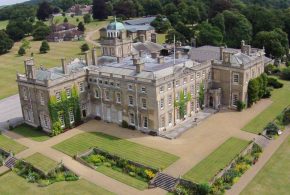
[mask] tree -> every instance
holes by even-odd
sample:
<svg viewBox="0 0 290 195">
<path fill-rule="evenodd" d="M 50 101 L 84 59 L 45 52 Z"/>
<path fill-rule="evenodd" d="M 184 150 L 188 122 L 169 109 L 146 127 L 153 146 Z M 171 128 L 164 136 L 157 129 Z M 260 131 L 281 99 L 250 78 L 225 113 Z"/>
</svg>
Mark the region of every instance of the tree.
<svg viewBox="0 0 290 195">
<path fill-rule="evenodd" d="M 22 19 L 18 19 L 16 20 L 10 20 L 6 28 L 6 32 L 12 40 L 17 41 L 18 41 L 25 37 L 25 35 L 26 35 L 30 34 L 33 30 L 33 26 L 31 22 L 29 21 L 25 21 Z"/>
<path fill-rule="evenodd" d="M 162 6 L 160 0 L 146 0 L 142 1 L 142 2 L 144 9 L 146 15 L 156 15 L 162 13 Z"/>
<path fill-rule="evenodd" d="M 85 14 L 83 17 L 84 23 L 87 24 L 91 22 L 91 15 L 89 14 Z"/>
<path fill-rule="evenodd" d="M 45 25 L 46 26 L 40 26 L 34 30 L 33 34 L 32 35 L 35 41 L 36 40 L 44 40 L 51 32 L 50 28 L 49 27 Z"/>
<path fill-rule="evenodd" d="M 18 55 L 23 56 L 25 53 L 26 55 L 26 52 L 24 48 L 22 47 L 20 47 L 18 51 Z"/>
<path fill-rule="evenodd" d="M 78 30 L 84 32 L 85 31 L 85 27 L 83 23 L 84 22 L 79 22 L 78 26 Z"/>
<path fill-rule="evenodd" d="M 30 43 L 30 41 L 26 39 L 24 39 L 20 42 L 22 42 L 21 48 L 22 47 L 25 49 L 30 49 L 31 48 Z"/>
<path fill-rule="evenodd" d="M 38 19 L 44 21 L 42 20 L 47 20 L 53 12 L 53 8 L 51 6 L 47 1 L 43 1 L 43 2 L 39 4 L 39 9 L 38 7 L 37 13 L 36 15 Z"/>
<path fill-rule="evenodd" d="M 39 50 L 41 54 L 46 53 L 50 50 L 50 48 L 48 42 L 45 40 L 44 42 L 43 40 Z"/>
<path fill-rule="evenodd" d="M 175 35 L 175 40 L 178 41 L 182 42 L 180 43 L 185 43 L 186 41 L 186 39 L 184 35 L 179 32 L 175 30 L 170 30 L 165 37 L 166 39 L 166 43 L 173 43 L 174 41 L 174 37 Z"/>
<path fill-rule="evenodd" d="M 227 0 L 211 0 L 209 12 L 210 17 L 212 17 L 216 15 L 218 13 L 220 13 L 224 11 L 225 10 L 229 10 L 232 6 L 232 5 L 231 1 Z"/>
<path fill-rule="evenodd" d="M 7 34 L 6 34 L 4 30 L 0 30 L 0 54 L 3 54 L 7 52 L 12 48 L 14 44 L 13 40 L 11 40 Z"/>
<path fill-rule="evenodd" d="M 106 4 L 105 0 L 93 0 L 93 6 L 92 11 L 94 20 L 95 19 L 104 20 L 108 18 L 108 12 L 107 14 Z"/>
<path fill-rule="evenodd" d="M 89 50 L 90 49 L 88 44 L 86 43 L 84 43 L 81 47 L 81 51 L 84 52 Z"/>
<path fill-rule="evenodd" d="M 190 93 L 186 94 L 185 95 L 183 90 L 182 92 L 181 90 L 179 100 L 177 100 L 175 101 L 174 106 L 178 108 L 180 117 L 181 119 L 185 119 L 184 118 L 186 114 L 187 103 L 191 100 L 191 95 Z"/>
<path fill-rule="evenodd" d="M 197 41 L 198 45 L 202 46 L 203 45 L 211 45 L 218 46 L 222 44 L 223 40 L 223 36 L 219 28 L 217 27 L 212 26 L 211 24 L 207 22 L 203 22 L 198 26 L 199 32 L 197 39 Z"/>
<path fill-rule="evenodd" d="M 114 9 L 115 12 L 118 17 L 128 18 L 132 17 L 136 17 L 137 14 L 136 11 L 134 2 L 131 0 L 121 0 L 123 1 L 119 1 L 115 4 Z"/>
<path fill-rule="evenodd" d="M 198 8 L 197 8 L 194 6 L 188 6 L 185 10 L 182 15 L 183 15 L 184 22 L 188 24 L 192 24 L 192 25 L 199 21 L 200 20 L 200 16 Z"/>
<path fill-rule="evenodd" d="M 248 88 L 248 107 L 251 107 L 253 104 L 254 103 L 258 101 L 259 99 L 259 83 L 257 79 L 253 79 L 249 81 Z"/>
<path fill-rule="evenodd" d="M 280 29 L 275 29 L 272 31 L 262 31 L 256 34 L 253 44 L 255 47 L 259 47 L 260 48 L 265 47 L 266 56 L 273 57 L 276 59 L 281 59 L 284 55 L 288 54 L 289 46 L 288 37 L 286 33 Z"/>
<path fill-rule="evenodd" d="M 171 27 L 171 25 L 167 18 L 163 16 L 159 15 L 158 15 L 155 20 L 151 22 L 151 25 L 155 28 L 156 32 L 161 33 L 166 33 Z"/>
<path fill-rule="evenodd" d="M 284 68 L 282 71 L 281 78 L 285 80 L 290 80 L 290 67 L 286 67 L 288 68 Z"/>
<path fill-rule="evenodd" d="M 63 22 L 66 23 L 68 23 L 68 19 L 69 18 L 65 17 Z"/>
</svg>

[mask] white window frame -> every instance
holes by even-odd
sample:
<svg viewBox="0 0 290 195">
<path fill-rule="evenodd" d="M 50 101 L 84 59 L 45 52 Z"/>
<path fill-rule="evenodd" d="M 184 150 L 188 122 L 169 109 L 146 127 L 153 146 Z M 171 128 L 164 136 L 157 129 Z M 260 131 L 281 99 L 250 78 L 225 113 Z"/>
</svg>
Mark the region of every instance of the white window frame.
<svg viewBox="0 0 290 195">
<path fill-rule="evenodd" d="M 40 99 L 40 104 L 43 105 L 45 104 L 44 94 L 41 90 L 39 93 Z"/>
<path fill-rule="evenodd" d="M 120 104 L 121 102 L 121 95 L 118 91 L 118 93 L 116 93 L 116 103 Z"/>
<path fill-rule="evenodd" d="M 130 114 L 129 112 L 129 122 L 131 125 L 135 125 L 135 114 L 131 112 Z"/>
<path fill-rule="evenodd" d="M 169 112 L 168 115 L 168 124 L 171 125 L 172 125 L 172 116 L 173 116 L 172 112 Z"/>
<path fill-rule="evenodd" d="M 71 124 L 75 122 L 74 115 L 73 108 L 69 108 L 69 119 Z"/>
<path fill-rule="evenodd" d="M 131 95 L 129 95 L 128 98 L 128 105 L 130 106 L 134 106 L 134 97 Z"/>
<path fill-rule="evenodd" d="M 128 84 L 128 90 L 133 91 L 133 85 L 132 84 Z"/>
<path fill-rule="evenodd" d="M 168 105 L 171 106 L 172 104 L 172 95 L 170 95 L 172 94 L 168 95 Z"/>
<path fill-rule="evenodd" d="M 59 102 L 61 101 L 61 93 L 62 92 L 58 91 L 55 93 L 56 101 Z"/>
<path fill-rule="evenodd" d="M 164 108 L 164 98 L 161 98 L 160 101 L 160 109 L 163 110 Z"/>
<path fill-rule="evenodd" d="M 146 87 L 142 86 L 144 87 L 141 87 L 141 91 L 142 93 L 146 93 L 147 92 Z"/>
<path fill-rule="evenodd" d="M 164 93 L 164 86 L 160 86 L 159 89 L 160 93 Z"/>
<path fill-rule="evenodd" d="M 172 83 L 168 83 L 167 86 L 167 87 L 169 91 L 172 87 Z"/>
<path fill-rule="evenodd" d="M 71 88 L 66 88 L 66 94 L 67 98 L 70 98 L 72 94 L 72 92 Z"/>
<path fill-rule="evenodd" d="M 143 109 L 147 109 L 147 99 L 145 98 L 141 98 L 142 108 Z"/>
<path fill-rule="evenodd" d="M 237 93 L 233 93 L 232 96 L 232 105 L 233 107 L 237 107 L 237 103 L 239 100 L 239 94 Z M 235 97 L 236 95 L 236 99 Z"/>
<path fill-rule="evenodd" d="M 233 84 L 239 84 L 240 79 L 239 78 L 240 75 L 237 73 L 233 73 L 233 79 L 232 77 Z"/>
<path fill-rule="evenodd" d="M 84 82 L 80 82 L 79 85 L 79 89 L 80 93 L 84 92 Z"/>
<path fill-rule="evenodd" d="M 144 116 L 143 119 L 143 128 L 146 128 L 147 129 L 149 125 L 149 121 L 147 116 Z"/>
<path fill-rule="evenodd" d="M 61 124 L 61 128 L 64 128 L 65 126 L 64 114 L 63 113 L 59 113 L 61 114 L 58 114 L 58 117 Z"/>
</svg>

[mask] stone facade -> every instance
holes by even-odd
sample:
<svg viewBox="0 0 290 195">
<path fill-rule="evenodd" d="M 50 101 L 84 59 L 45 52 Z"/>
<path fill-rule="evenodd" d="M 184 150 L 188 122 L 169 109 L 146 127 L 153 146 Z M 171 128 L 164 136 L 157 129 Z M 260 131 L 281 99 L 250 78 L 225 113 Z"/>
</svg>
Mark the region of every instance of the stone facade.
<svg viewBox="0 0 290 195">
<path fill-rule="evenodd" d="M 107 38 L 101 42 L 103 49 L 110 48 L 111 53 L 103 52 L 103 56 L 97 58 L 95 48 L 91 53 L 91 59 L 89 53 L 85 53 L 85 59 L 78 59 L 68 62 L 61 60 L 61 66 L 50 69 L 41 68 L 35 68 L 33 59 L 25 60 L 25 74 L 18 74 L 17 79 L 23 114 L 25 122 L 33 126 L 41 126 L 46 132 L 51 132 L 52 124 L 48 106 L 48 102 L 52 96 L 56 97 L 57 101 L 61 101 L 60 94 L 65 91 L 69 99 L 73 87 L 77 86 L 80 96 L 80 112 L 83 119 L 97 116 L 105 121 L 120 124 L 124 121 L 142 131 L 152 131 L 156 132 L 168 130 L 173 128 L 187 118 L 193 118 L 200 111 L 202 106 L 218 109 L 223 106 L 233 109 L 237 107 L 237 100 L 247 102 L 247 88 L 249 80 L 258 76 L 264 72 L 265 59 L 263 50 L 253 49 L 242 41 L 241 50 L 228 48 L 207 46 L 198 48 L 192 48 L 189 54 L 184 54 L 179 51 L 175 52 L 175 56 L 162 56 L 156 51 L 148 53 L 150 50 L 134 53 L 132 43 L 123 33 L 124 29 L 120 24 L 108 27 L 114 31 L 106 31 Z M 192 97 L 185 105 L 185 116 L 181 118 L 175 102 L 179 102 L 181 91 Z M 204 90 L 204 102 L 201 106 L 199 96 L 202 89 Z M 59 120 L 65 129 L 64 116 L 60 115 Z M 74 123 L 74 117 L 69 113 L 69 122 Z M 120 48 L 128 48 L 122 52 L 118 52 Z"/>
</svg>

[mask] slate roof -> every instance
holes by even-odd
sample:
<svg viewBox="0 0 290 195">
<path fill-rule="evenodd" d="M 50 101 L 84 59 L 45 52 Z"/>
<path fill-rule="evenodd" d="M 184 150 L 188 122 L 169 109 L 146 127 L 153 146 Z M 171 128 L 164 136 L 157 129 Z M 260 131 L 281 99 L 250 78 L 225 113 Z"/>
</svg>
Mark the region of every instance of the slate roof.
<svg viewBox="0 0 290 195">
<path fill-rule="evenodd" d="M 139 51 L 144 51 L 146 53 L 152 54 L 150 53 L 154 52 L 158 52 L 163 49 L 163 46 L 159 45 L 159 44 L 148 41 L 146 41 L 143 43 L 141 42 L 133 43 L 133 46 L 132 53 L 139 53 Z"/>
<path fill-rule="evenodd" d="M 136 32 L 140 30 L 146 30 L 144 31 L 153 30 L 155 29 L 150 25 L 148 24 L 142 25 L 125 25 L 127 24 L 124 25 L 126 29 L 127 30 L 131 32 Z"/>
<path fill-rule="evenodd" d="M 124 23 L 126 25 L 142 25 L 149 24 L 154 20 L 155 20 L 156 17 L 155 16 L 153 17 L 148 17 L 133 19 L 129 20 L 125 20 Z"/>
</svg>

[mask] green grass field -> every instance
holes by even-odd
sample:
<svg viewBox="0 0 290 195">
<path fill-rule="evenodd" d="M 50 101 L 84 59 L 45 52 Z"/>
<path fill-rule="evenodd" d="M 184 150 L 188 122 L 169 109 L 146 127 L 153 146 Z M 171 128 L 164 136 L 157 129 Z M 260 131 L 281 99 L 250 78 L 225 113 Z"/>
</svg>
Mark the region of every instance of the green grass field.
<svg viewBox="0 0 290 195">
<path fill-rule="evenodd" d="M 22 43 L 17 42 L 9 53 L 0 56 L 0 70 L 1 68 L 0 77 L 0 99 L 16 94 L 18 90 L 16 82 L 16 72 L 24 73 L 24 60 L 30 57 L 33 52 L 35 63 L 38 68 L 41 64 L 45 67 L 48 68 L 61 65 L 60 58 L 64 57 L 69 60 L 69 59 L 77 57 L 81 55 L 80 52 L 81 52 L 80 47 L 84 42 L 83 41 L 71 42 L 49 43 L 50 47 L 50 51 L 46 54 L 39 54 L 39 50 L 41 43 L 40 41 L 31 41 L 31 49 L 28 49 L 25 56 L 18 56 L 18 50 Z"/>
<path fill-rule="evenodd" d="M 36 153 L 30 156 L 25 159 L 23 159 L 35 167 L 41 170 L 46 173 L 48 172 L 57 166 L 58 164 L 57 162 L 39 153 Z"/>
<path fill-rule="evenodd" d="M 16 154 L 28 148 L 24 146 L 9 138 L 5 136 L 0 134 L 0 148 L 1 148 L 8 152 L 11 151 L 15 154 Z"/>
<path fill-rule="evenodd" d="M 190 171 L 186 173 L 183 177 L 188 180 L 199 183 L 206 183 L 210 181 L 215 175 L 217 173 L 228 165 L 243 149 L 245 149 L 249 142 L 247 141 L 232 137 L 225 142 L 221 145 L 214 151 L 208 156 L 191 169 Z"/>
<path fill-rule="evenodd" d="M 290 163 L 289 165 L 290 159 L 290 135 L 288 137 L 271 158 L 242 192 L 241 195 L 250 195 L 248 194 L 255 195 L 284 195 L 289 194 L 290 190 L 290 183 L 289 179 L 290 173 Z"/>
<path fill-rule="evenodd" d="M 0 30 L 5 29 L 6 29 L 6 27 L 8 24 L 8 20 L 3 20 L 5 21 L 0 21 Z"/>
<path fill-rule="evenodd" d="M 47 134 L 40 130 L 38 130 L 25 124 L 23 124 L 16 127 L 17 128 L 12 129 L 12 131 L 25 137 L 28 138 L 32 139 L 32 140 L 40 142 L 48 140 L 50 138 Z"/>
<path fill-rule="evenodd" d="M 101 173 L 116 180 L 133 187 L 140 190 L 144 190 L 148 188 L 148 184 L 145 182 L 137 179 L 125 174 L 107 167 L 103 166 L 99 166 L 96 170 Z"/>
<path fill-rule="evenodd" d="M 87 150 L 91 147 L 98 147 L 107 151 L 111 153 L 127 159 L 135 161 L 145 165 L 151 166 L 155 168 L 163 168 L 167 167 L 178 159 L 178 157 L 174 155 L 155 149 L 151 148 L 141 145 L 122 139 L 105 134 L 97 132 L 91 133 L 84 133 L 77 135 L 52 147 L 62 152 L 71 156 L 75 155 L 79 152 L 83 152 Z"/>
<path fill-rule="evenodd" d="M 157 43 L 160 44 L 164 44 L 166 40 L 166 34 L 157 34 Z"/>
<path fill-rule="evenodd" d="M 0 194 L 6 195 L 19 194 L 26 194 L 49 195 L 68 195 L 66 194 L 75 195 L 87 195 L 91 194 L 100 195 L 110 195 L 114 193 L 112 193 L 83 179 L 77 181 L 69 182 L 57 182 L 53 184 L 46 187 L 38 187 L 37 184 L 29 183 L 23 178 L 17 175 L 13 172 L 10 172 L 0 177 Z"/>
<path fill-rule="evenodd" d="M 245 131 L 256 134 L 261 133 L 266 125 L 273 120 L 289 105 L 290 105 L 290 82 L 288 81 L 280 81 L 284 83 L 284 87 L 280 89 L 276 89 L 272 92 L 272 96 L 271 99 L 273 102 L 269 107 L 257 116 L 250 121 L 246 126 L 241 129 Z"/>
</svg>

